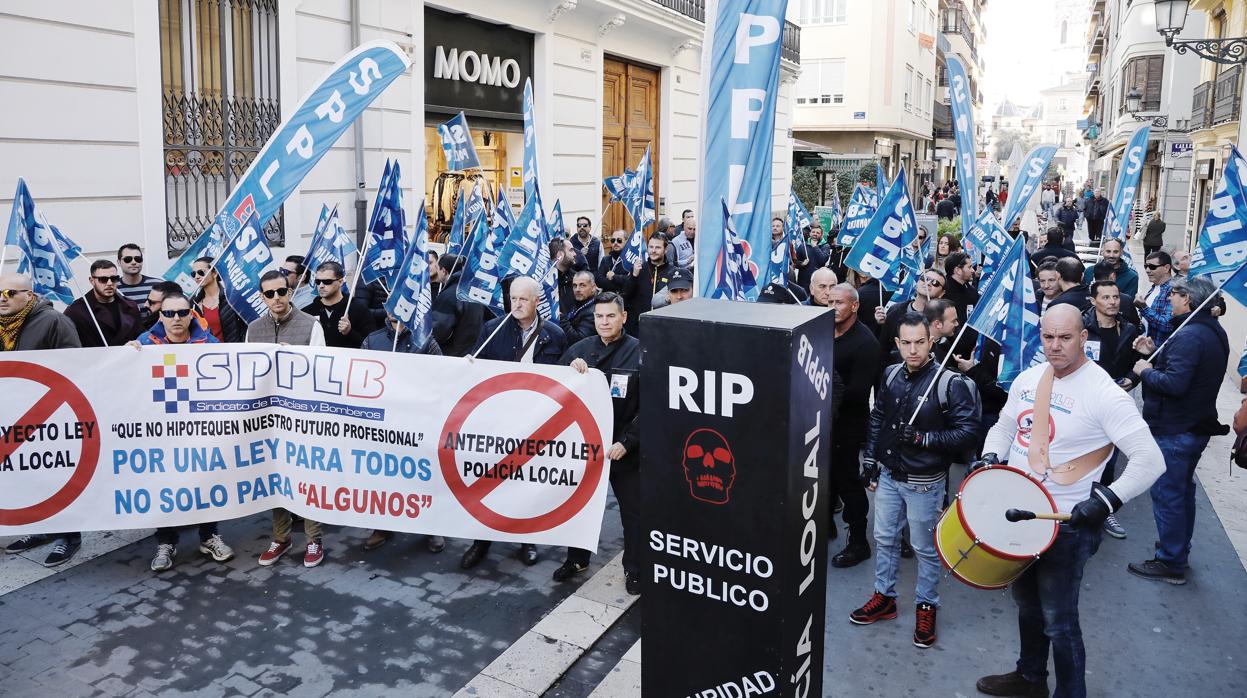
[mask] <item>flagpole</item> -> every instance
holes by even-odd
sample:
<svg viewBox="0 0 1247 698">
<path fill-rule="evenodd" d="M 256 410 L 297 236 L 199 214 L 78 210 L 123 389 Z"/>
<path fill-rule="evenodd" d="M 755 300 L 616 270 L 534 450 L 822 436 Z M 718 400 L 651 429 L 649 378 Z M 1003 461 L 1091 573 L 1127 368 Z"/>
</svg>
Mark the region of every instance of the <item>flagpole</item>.
<svg viewBox="0 0 1247 698">
<path fill-rule="evenodd" d="M 402 327 L 402 322 L 396 322 L 396 326 L 394 329 L 394 339 L 392 348 L 392 352 L 397 352 L 397 346 Z"/>
<path fill-rule="evenodd" d="M 363 249 L 359 251 L 357 261 L 356 268 L 351 283 L 349 287 L 352 293 L 354 291 L 366 259 L 366 253 L 373 241 L 373 235 L 369 233 L 365 236 L 365 241 Z"/>
<path fill-rule="evenodd" d="M 961 329 L 951 344 L 944 358 L 939 364 L 935 373 L 931 381 L 924 390 L 923 395 L 918 399 L 918 404 L 907 423 L 908 425 L 912 425 L 931 390 L 937 382 L 940 372 L 944 370 L 948 361 L 965 332 L 970 327 L 968 322 L 962 325 Z"/>
<path fill-rule="evenodd" d="M 1184 327 L 1204 308 L 1217 296 L 1230 279 L 1242 269 L 1241 265 L 1235 272 L 1228 275 L 1205 300 L 1190 313 L 1183 321 L 1148 358 L 1149 362 L 1153 361 L 1167 345 L 1172 338 Z"/>
<path fill-rule="evenodd" d="M 464 261 L 466 257 L 465 251 L 469 249 L 471 240 L 475 234 L 477 226 L 474 225 L 472 229 L 465 238 L 456 260 L 452 265 L 452 267 L 448 273 L 448 276 L 453 275 L 460 261 Z"/>
</svg>

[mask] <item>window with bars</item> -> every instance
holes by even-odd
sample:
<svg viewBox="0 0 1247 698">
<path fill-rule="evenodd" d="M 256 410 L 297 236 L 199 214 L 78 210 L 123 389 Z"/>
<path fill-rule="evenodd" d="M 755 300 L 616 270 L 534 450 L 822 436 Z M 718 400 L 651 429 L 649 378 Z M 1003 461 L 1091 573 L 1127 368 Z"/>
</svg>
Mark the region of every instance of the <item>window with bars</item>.
<svg viewBox="0 0 1247 698">
<path fill-rule="evenodd" d="M 181 254 L 209 225 L 227 197 L 281 121 L 278 76 L 277 0 L 160 0 L 162 95 L 167 252 L 171 258 Z M 284 245 L 284 217 L 281 209 L 263 227 L 270 245 Z"/>
<path fill-rule="evenodd" d="M 1126 106 L 1126 96 L 1132 89 L 1137 89 L 1142 96 L 1140 111 L 1155 111 L 1160 110 L 1164 59 L 1163 55 L 1131 58 L 1126 64 L 1123 73 L 1123 81 L 1118 95 L 1119 113 L 1124 113 Z"/>
<path fill-rule="evenodd" d="M 796 86 L 796 104 L 801 105 L 844 104 L 845 60 L 824 60 L 822 61 L 808 61 L 802 65 L 802 71 Z"/>
</svg>

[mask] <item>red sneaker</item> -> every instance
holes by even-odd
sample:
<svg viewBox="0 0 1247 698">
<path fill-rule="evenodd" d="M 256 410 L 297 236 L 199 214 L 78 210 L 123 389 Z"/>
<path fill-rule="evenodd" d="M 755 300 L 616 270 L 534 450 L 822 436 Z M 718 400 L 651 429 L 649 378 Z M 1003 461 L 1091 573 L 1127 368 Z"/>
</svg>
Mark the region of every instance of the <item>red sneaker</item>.
<svg viewBox="0 0 1247 698">
<path fill-rule="evenodd" d="M 308 543 L 303 561 L 304 566 L 308 568 L 314 567 L 318 565 L 324 560 L 325 551 L 319 540 L 313 540 Z"/>
<path fill-rule="evenodd" d="M 935 644 L 937 636 L 936 629 L 937 608 L 928 603 L 918 603 L 916 610 L 916 622 L 913 643 L 917 648 L 930 648 Z"/>
<path fill-rule="evenodd" d="M 258 563 L 262 566 L 271 566 L 287 552 L 292 547 L 289 539 L 283 542 L 276 541 L 272 541 L 269 547 L 260 557 Z"/>
<path fill-rule="evenodd" d="M 852 612 L 850 616 L 851 623 L 861 625 L 868 625 L 880 620 L 896 619 L 897 615 L 896 599 L 880 593 L 876 591 L 869 601 L 862 607 Z"/>
</svg>

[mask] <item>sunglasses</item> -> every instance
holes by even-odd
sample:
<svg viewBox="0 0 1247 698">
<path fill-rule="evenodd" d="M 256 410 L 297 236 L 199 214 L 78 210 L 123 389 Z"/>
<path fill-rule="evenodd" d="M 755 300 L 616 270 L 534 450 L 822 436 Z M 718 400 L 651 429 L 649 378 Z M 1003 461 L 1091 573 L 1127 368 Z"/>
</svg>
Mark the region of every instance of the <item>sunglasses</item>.
<svg viewBox="0 0 1247 698">
<path fill-rule="evenodd" d="M 8 300 L 14 297 L 15 295 L 23 293 L 28 293 L 30 290 L 22 289 L 0 289 L 0 298 Z"/>
<path fill-rule="evenodd" d="M 142 263 L 145 259 L 141 256 L 125 256 L 120 259 L 125 263 Z"/>
<path fill-rule="evenodd" d="M 615 244 L 622 244 L 626 242 L 626 238 L 613 238 L 612 237 L 611 242 Z"/>
<path fill-rule="evenodd" d="M 288 276 L 294 272 L 290 270 L 283 267 L 278 269 L 279 273 L 281 273 L 283 277 L 284 276 Z"/>
<path fill-rule="evenodd" d="M 103 284 L 113 283 L 114 284 L 118 283 L 122 278 L 118 275 L 113 275 L 111 276 L 92 276 L 93 279 Z"/>
<path fill-rule="evenodd" d="M 1145 263 L 1144 267 L 1148 270 L 1157 270 L 1163 266 L 1167 266 L 1169 265 L 1157 264 Z"/>
<path fill-rule="evenodd" d="M 181 318 L 188 317 L 191 313 L 191 309 L 179 309 L 175 310 L 161 310 L 160 312 L 163 317 L 172 319 L 176 317 Z"/>
<path fill-rule="evenodd" d="M 196 278 L 205 277 L 208 272 L 207 270 L 194 270 L 191 275 Z"/>
<path fill-rule="evenodd" d="M 264 297 L 271 299 L 275 297 L 285 297 L 290 292 L 289 288 L 275 288 L 277 289 L 262 290 Z"/>
<path fill-rule="evenodd" d="M 314 280 L 314 283 L 319 286 L 327 286 L 342 280 L 337 278 L 321 279 L 319 278 Z"/>
<path fill-rule="evenodd" d="M 938 288 L 943 286 L 943 283 L 937 280 L 927 280 L 926 282 L 928 286 L 934 287 Z"/>
<path fill-rule="evenodd" d="M 591 227 L 589 223 L 577 223 L 576 226 L 578 228 L 587 228 Z"/>
</svg>

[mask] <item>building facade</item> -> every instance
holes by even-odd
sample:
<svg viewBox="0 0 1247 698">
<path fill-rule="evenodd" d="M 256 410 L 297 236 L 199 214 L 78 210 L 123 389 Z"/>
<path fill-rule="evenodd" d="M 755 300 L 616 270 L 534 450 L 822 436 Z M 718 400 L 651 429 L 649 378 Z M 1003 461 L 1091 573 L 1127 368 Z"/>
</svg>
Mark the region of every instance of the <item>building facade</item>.
<svg viewBox="0 0 1247 698">
<path fill-rule="evenodd" d="M 413 68 L 389 87 L 324 156 L 265 229 L 276 257 L 303 253 L 322 205 L 338 206 L 345 228 L 356 231 L 373 199 L 386 159 L 399 160 L 409 222 L 425 199 L 435 233 L 444 223 L 463 177 L 447 172 L 434 127 L 461 110 L 468 115 L 488 188 L 512 193 L 522 158 L 522 93 L 525 78 L 533 79 L 541 187 L 548 207 L 559 198 L 567 222 L 582 214 L 607 227 L 623 223 L 621 207 L 607 207 L 601 179 L 635 166 L 647 146 L 652 149 L 659 216 L 696 208 L 700 167 L 701 56 L 704 0 L 564 0 L 550 3 L 465 0 L 439 5 L 409 0 L 157 0 L 104 0 L 91 3 L 19 3 L 0 17 L 0 76 L 9 101 L 23 106 L 0 115 L 0 180 L 8 187 L 23 176 L 49 219 L 82 245 L 89 258 L 111 255 L 122 242 L 139 242 L 148 252 L 147 272 L 158 273 L 201 232 L 268 137 L 322 74 L 354 46 L 377 38 L 393 41 L 409 53 Z M 773 207 L 784 210 L 791 178 L 791 93 L 798 69 L 800 29 L 786 24 L 773 163 Z"/>
</svg>

